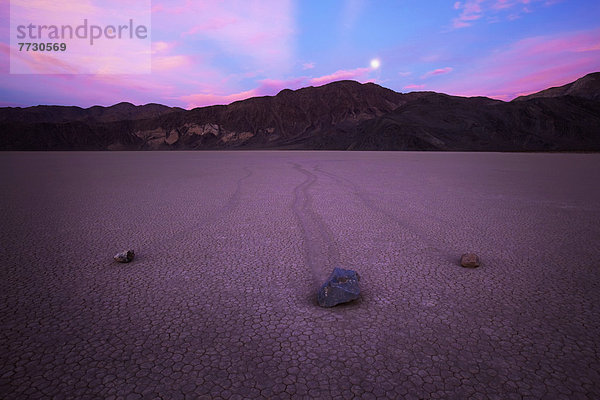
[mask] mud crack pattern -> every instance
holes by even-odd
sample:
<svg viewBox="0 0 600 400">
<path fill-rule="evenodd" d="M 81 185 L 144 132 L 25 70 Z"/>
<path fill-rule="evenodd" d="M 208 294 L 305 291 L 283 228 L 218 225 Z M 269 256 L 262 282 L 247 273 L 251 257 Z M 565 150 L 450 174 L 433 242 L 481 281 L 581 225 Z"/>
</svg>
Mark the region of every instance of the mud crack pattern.
<svg viewBox="0 0 600 400">
<path fill-rule="evenodd" d="M 244 399 L 248 398 L 483 399 L 600 399 L 600 240 L 600 156 L 580 154 L 500 154 L 316 152 L 236 152 L 74 153 L 0 153 L 0 261 L 0 399 Z M 330 309 L 316 307 L 315 284 L 337 264 L 360 270 L 362 295 L 358 301 Z M 471 271 L 457 266 L 462 251 L 474 251 L 482 256 L 482 267 Z M 130 265 L 111 262 L 114 252 L 132 247 L 137 257 Z"/>
</svg>

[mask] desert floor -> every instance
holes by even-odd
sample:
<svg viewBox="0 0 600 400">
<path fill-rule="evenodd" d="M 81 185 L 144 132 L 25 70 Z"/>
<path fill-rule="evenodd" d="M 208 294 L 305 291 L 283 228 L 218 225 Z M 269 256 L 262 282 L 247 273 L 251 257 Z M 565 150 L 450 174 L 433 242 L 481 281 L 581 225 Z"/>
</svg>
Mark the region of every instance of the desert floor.
<svg viewBox="0 0 600 400">
<path fill-rule="evenodd" d="M 71 153 L 0 153 L 1 182 L 0 211 L 0 399 L 68 398 L 79 399 L 278 398 L 600 399 L 600 154 L 290 152 L 75 152 Z M 361 277 L 361 299 L 329 310 L 316 306 L 316 290 L 336 265 L 357 270 Z M 461 253 L 476 251 L 482 258 L 481 268 L 467 269 L 458 266 Z M 130 265 L 113 262 L 113 254 L 133 247 L 137 256 Z"/>
</svg>

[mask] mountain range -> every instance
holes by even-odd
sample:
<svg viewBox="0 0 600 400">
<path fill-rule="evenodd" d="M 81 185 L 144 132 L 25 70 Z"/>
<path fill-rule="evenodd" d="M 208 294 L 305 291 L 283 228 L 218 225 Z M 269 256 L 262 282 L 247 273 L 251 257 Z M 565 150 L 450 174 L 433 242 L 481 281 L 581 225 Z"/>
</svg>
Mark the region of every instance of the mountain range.
<svg viewBox="0 0 600 400">
<path fill-rule="evenodd" d="M 62 106 L 8 107 L 0 108 L 0 150 L 205 150 L 228 149 L 377 150 L 496 151 L 600 151 L 600 72 L 594 72 L 566 85 L 548 89 L 507 102 L 483 97 L 460 97 L 432 92 L 399 93 L 373 83 L 362 84 L 352 81 L 338 81 L 323 86 L 281 91 L 275 96 L 256 97 L 222 106 L 211 106 L 188 110 L 156 104 L 137 106 L 125 102 L 108 107 L 95 106 L 87 109 Z"/>
</svg>

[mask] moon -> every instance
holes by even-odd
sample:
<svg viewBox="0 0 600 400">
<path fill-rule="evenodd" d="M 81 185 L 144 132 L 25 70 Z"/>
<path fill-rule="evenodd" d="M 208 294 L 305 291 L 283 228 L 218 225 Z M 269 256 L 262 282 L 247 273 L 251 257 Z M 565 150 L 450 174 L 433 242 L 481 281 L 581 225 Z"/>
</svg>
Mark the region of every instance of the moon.
<svg viewBox="0 0 600 400">
<path fill-rule="evenodd" d="M 370 61 L 370 65 L 372 69 L 378 69 L 380 67 L 381 63 L 379 59 L 373 59 Z"/>
</svg>

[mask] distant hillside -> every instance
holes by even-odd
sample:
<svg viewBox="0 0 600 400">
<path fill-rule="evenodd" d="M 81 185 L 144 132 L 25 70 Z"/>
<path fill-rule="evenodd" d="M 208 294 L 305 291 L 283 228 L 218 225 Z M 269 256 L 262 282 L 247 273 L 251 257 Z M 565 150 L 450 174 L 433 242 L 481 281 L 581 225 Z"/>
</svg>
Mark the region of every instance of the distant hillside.
<svg viewBox="0 0 600 400">
<path fill-rule="evenodd" d="M 151 118 L 160 116 L 175 111 L 184 111 L 180 108 L 173 108 L 158 104 L 149 104 L 142 106 L 136 106 L 130 103 L 124 102 L 108 107 L 95 106 L 85 109 L 73 106 L 37 106 L 25 108 L 0 108 L 0 122 L 15 122 L 19 121 L 33 123 L 60 123 L 78 121 L 85 121 L 90 123 L 97 122 L 110 122 L 126 120 L 134 120 Z"/>
<path fill-rule="evenodd" d="M 84 109 L 77 107 L 41 106 L 25 108 L 0 108 L 0 150 L 177 150 L 200 149 L 297 149 L 507 151 L 600 151 L 600 73 L 593 73 L 567 85 L 518 98 L 508 103 L 483 97 L 465 98 L 430 92 L 398 93 L 372 83 L 362 84 L 352 81 L 337 81 L 323 86 L 281 91 L 278 95 L 253 98 L 223 106 L 206 107 L 187 110 L 154 104 L 137 107 L 128 103 Z"/>
<path fill-rule="evenodd" d="M 583 150 L 596 151 L 600 150 L 600 102 L 572 97 L 534 99 L 524 102 L 504 102 L 491 100 L 487 98 L 470 98 L 454 97 L 442 94 L 433 93 L 406 104 L 383 116 L 359 124 L 356 147 L 367 150 L 387 149 L 392 150 L 414 149 L 419 150 L 451 150 L 526 151 L 566 151 Z"/>
<path fill-rule="evenodd" d="M 600 72 L 595 72 L 587 75 L 571 83 L 558 87 L 549 88 L 539 92 L 525 96 L 521 96 L 515 99 L 515 101 L 529 100 L 535 98 L 542 98 L 568 96 L 580 97 L 592 100 L 600 100 Z"/>
</svg>

